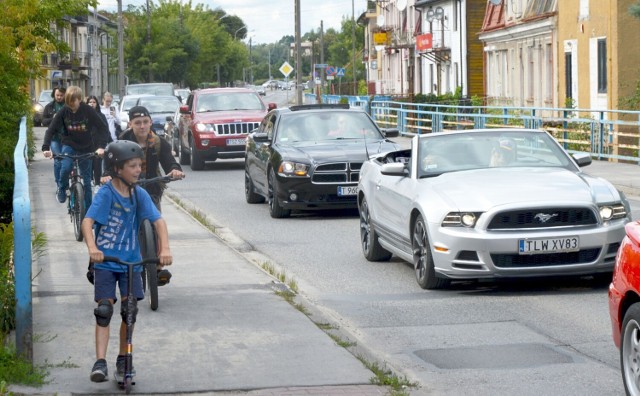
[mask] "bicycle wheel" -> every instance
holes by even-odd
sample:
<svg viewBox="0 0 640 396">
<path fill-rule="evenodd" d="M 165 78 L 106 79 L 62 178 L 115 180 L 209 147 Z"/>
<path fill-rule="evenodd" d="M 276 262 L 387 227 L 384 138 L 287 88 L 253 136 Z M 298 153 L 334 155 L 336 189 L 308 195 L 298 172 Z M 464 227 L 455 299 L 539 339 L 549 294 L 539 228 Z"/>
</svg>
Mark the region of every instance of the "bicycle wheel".
<svg viewBox="0 0 640 396">
<path fill-rule="evenodd" d="M 83 185 L 80 183 L 75 183 L 71 186 L 70 193 L 71 217 L 74 228 L 75 237 L 77 241 L 81 242 L 83 240 L 83 236 L 81 230 L 81 224 L 85 214 L 84 191 Z"/>
<path fill-rule="evenodd" d="M 145 220 L 140 224 L 139 236 L 141 251 L 143 259 L 153 258 L 157 258 L 157 246 L 155 232 L 154 228 L 150 221 Z M 158 281 L 156 263 L 149 263 L 144 266 L 144 271 L 146 275 L 143 272 L 143 288 L 146 286 L 148 290 L 149 300 L 150 306 L 152 310 L 157 310 L 158 306 Z"/>
</svg>

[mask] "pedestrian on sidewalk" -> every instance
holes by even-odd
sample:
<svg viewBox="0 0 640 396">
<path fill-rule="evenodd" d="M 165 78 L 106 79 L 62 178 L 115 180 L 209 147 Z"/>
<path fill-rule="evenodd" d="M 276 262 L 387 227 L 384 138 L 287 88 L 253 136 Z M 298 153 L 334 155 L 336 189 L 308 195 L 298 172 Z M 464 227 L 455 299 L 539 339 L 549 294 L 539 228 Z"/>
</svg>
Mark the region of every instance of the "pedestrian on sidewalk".
<svg viewBox="0 0 640 396">
<path fill-rule="evenodd" d="M 51 158 L 53 154 L 51 150 L 51 144 L 53 136 L 59 128 L 63 128 L 61 139 L 61 153 L 73 155 L 95 152 L 101 157 L 107 144 L 109 133 L 107 127 L 94 109 L 82 101 L 83 97 L 82 88 L 75 86 L 69 86 L 64 94 L 65 105 L 54 117 L 45 134 L 42 150 L 45 158 Z M 66 199 L 66 190 L 70 187 L 68 178 L 74 164 L 71 158 L 63 158 L 62 163 L 57 193 L 57 198 L 60 203 L 64 203 Z M 80 160 L 80 171 L 85 189 L 85 207 L 89 208 L 92 201 L 91 181 L 92 177 L 92 158 Z"/>
<path fill-rule="evenodd" d="M 95 157 L 93 160 L 93 183 L 96 189 L 99 188 L 101 175 L 103 170 L 102 167 L 103 159 L 99 157 Z M 98 114 L 103 122 L 108 125 L 108 122 L 106 117 L 101 111 L 98 98 L 93 95 L 87 96 L 86 102 L 88 105 L 95 109 Z M 112 140 L 110 135 L 108 140 L 109 144 Z"/>
<path fill-rule="evenodd" d="M 127 352 L 125 313 L 128 279 L 127 268 L 116 263 L 104 262 L 104 256 L 113 256 L 127 262 L 138 262 L 142 260 L 138 238 L 138 228 L 140 223 L 146 219 L 153 223 L 157 233 L 159 249 L 159 266 L 172 265 L 172 260 L 166 223 L 147 192 L 135 184 L 141 174 L 143 153 L 139 145 L 126 141 L 109 143 L 105 151 L 105 167 L 111 171 L 113 178 L 99 189 L 82 223 L 82 232 L 89 252 L 90 260 L 94 265 L 94 300 L 98 305 L 93 312 L 96 318 L 95 335 L 96 359 L 90 375 L 91 382 L 101 382 L 107 380 L 108 372 L 106 360 L 109 339 L 110 323 L 113 313 L 113 305 L 117 302 L 116 284 L 120 290 L 122 319 L 119 336 L 120 343 L 116 366 L 119 378 L 124 377 L 125 356 Z M 144 298 L 141 274 L 142 269 L 139 265 L 134 271 L 133 288 L 137 301 Z M 133 315 L 135 324 L 137 306 Z"/>
<path fill-rule="evenodd" d="M 66 88 L 61 86 L 55 88 L 52 92 L 51 96 L 54 99 L 44 107 L 43 113 L 42 126 L 49 126 L 56 113 L 63 108 L 65 104 L 64 99 Z M 57 155 L 61 154 L 61 137 L 64 132 L 64 128 L 60 127 L 53 133 L 50 146 L 53 154 Z M 55 158 L 53 169 L 56 186 L 60 186 L 60 176 L 62 164 L 62 158 Z"/>
</svg>

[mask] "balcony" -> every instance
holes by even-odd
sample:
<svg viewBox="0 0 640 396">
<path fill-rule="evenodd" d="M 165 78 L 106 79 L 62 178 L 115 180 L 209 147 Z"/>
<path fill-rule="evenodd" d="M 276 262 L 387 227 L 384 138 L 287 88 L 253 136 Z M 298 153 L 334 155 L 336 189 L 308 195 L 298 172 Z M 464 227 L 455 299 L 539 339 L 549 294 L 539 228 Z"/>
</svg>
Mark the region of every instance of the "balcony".
<svg viewBox="0 0 640 396">
<path fill-rule="evenodd" d="M 86 52 L 80 52 L 72 51 L 68 54 L 51 54 L 51 65 L 61 70 L 71 70 L 76 71 L 81 70 L 85 70 L 89 69 L 90 65 L 90 60 L 91 54 Z"/>
</svg>

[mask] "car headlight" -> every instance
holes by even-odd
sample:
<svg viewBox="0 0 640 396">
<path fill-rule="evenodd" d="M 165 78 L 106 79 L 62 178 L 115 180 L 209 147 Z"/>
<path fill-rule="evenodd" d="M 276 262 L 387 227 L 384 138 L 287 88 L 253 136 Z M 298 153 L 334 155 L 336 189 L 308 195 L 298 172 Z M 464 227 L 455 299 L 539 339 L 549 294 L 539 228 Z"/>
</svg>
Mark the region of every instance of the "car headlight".
<svg viewBox="0 0 640 396">
<path fill-rule="evenodd" d="M 215 124 L 201 123 L 197 123 L 196 126 L 196 130 L 199 132 L 215 132 Z"/>
<path fill-rule="evenodd" d="M 35 104 L 34 105 L 34 111 L 37 112 L 42 112 L 44 108 L 43 107 L 41 104 L 37 103 Z"/>
<path fill-rule="evenodd" d="M 303 177 L 308 176 L 308 170 L 309 166 L 305 164 L 288 161 L 283 161 L 280 165 L 278 169 L 278 173 L 285 176 L 298 176 Z"/>
<path fill-rule="evenodd" d="M 442 223 L 442 227 L 466 227 L 471 228 L 475 226 L 480 213 L 468 212 L 449 212 L 445 217 Z"/>
<path fill-rule="evenodd" d="M 603 205 L 599 206 L 599 211 L 601 218 L 605 221 L 614 220 L 623 218 L 627 217 L 627 212 L 625 207 L 623 204 L 617 203 L 618 204 Z"/>
</svg>

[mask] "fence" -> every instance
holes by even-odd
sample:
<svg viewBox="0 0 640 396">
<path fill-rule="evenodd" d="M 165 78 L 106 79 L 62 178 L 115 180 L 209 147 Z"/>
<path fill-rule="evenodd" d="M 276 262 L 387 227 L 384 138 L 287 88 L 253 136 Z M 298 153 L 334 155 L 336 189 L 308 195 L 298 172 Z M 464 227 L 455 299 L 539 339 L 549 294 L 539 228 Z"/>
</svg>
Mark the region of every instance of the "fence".
<svg viewBox="0 0 640 396">
<path fill-rule="evenodd" d="M 632 111 L 559 108 L 543 108 L 425 104 L 392 101 L 389 97 L 375 97 L 370 101 L 369 97 L 326 95 L 322 97 L 324 103 L 338 103 L 341 98 L 346 98 L 351 106 L 364 108 L 374 119 L 379 126 L 398 128 L 402 135 L 412 136 L 418 134 L 468 129 L 489 128 L 521 128 L 544 129 L 553 136 L 569 152 L 587 151 L 597 159 L 610 159 L 640 164 L 640 112 Z M 314 95 L 305 95 L 305 103 L 315 103 L 316 99 Z"/>
<path fill-rule="evenodd" d="M 28 159 L 27 148 L 27 137 L 26 118 L 22 117 L 19 130 L 19 140 L 14 151 L 14 170 L 15 174 L 13 200 L 14 251 L 15 290 L 16 304 L 16 346 L 18 355 L 32 361 L 33 356 L 32 339 L 32 311 L 31 268 L 32 264 L 31 227 L 31 210 L 29 194 L 29 175 L 27 169 Z"/>
</svg>

